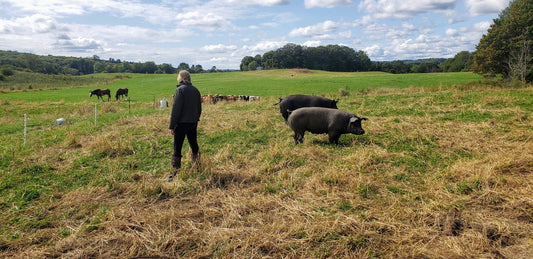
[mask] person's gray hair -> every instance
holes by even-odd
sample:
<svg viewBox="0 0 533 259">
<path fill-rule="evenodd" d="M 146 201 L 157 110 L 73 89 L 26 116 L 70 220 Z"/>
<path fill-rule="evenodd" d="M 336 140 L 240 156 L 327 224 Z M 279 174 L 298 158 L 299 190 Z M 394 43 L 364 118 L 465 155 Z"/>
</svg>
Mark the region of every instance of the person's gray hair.
<svg viewBox="0 0 533 259">
<path fill-rule="evenodd" d="M 191 78 L 189 72 L 185 70 L 180 70 L 182 71 L 179 71 L 177 79 L 178 83 L 182 83 L 189 84 L 191 83 Z"/>
</svg>

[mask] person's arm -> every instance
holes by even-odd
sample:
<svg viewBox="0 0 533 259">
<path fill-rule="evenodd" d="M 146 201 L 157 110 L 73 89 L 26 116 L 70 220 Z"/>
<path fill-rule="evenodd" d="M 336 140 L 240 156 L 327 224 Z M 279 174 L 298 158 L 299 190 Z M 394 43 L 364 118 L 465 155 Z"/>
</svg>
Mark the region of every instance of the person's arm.
<svg viewBox="0 0 533 259">
<path fill-rule="evenodd" d="M 171 113 L 169 129 L 173 131 L 176 127 L 180 116 L 182 111 L 183 101 L 183 97 L 181 91 L 177 90 L 174 97 L 172 109 Z"/>
<path fill-rule="evenodd" d="M 201 117 L 202 109 L 202 101 L 200 93 L 199 95 L 198 102 L 198 106 L 199 114 Z"/>
</svg>

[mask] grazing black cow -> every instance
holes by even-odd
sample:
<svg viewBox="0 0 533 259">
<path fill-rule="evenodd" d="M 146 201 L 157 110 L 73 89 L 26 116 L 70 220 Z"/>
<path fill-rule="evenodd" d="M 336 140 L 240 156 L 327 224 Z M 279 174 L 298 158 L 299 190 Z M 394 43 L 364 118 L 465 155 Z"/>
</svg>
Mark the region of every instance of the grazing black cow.
<svg viewBox="0 0 533 259">
<path fill-rule="evenodd" d="M 326 98 L 317 96 L 301 95 L 291 95 L 284 98 L 280 98 L 280 102 L 278 103 L 280 106 L 280 112 L 285 120 L 286 123 L 289 116 L 288 110 L 293 111 L 299 108 L 306 107 L 321 107 L 328 108 L 337 109 L 337 105 L 336 105 L 339 100 L 333 100 Z"/>
<path fill-rule="evenodd" d="M 126 88 L 121 88 L 117 90 L 116 95 L 116 100 L 118 101 L 121 96 L 125 97 L 124 98 L 124 99 L 128 98 L 128 89 Z"/>
<path fill-rule="evenodd" d="M 103 96 L 106 95 L 108 96 L 108 103 L 110 99 L 110 90 L 108 89 L 97 89 L 90 92 L 90 97 L 92 97 L 92 95 L 96 95 L 98 99 L 102 98 L 102 101 L 104 101 Z"/>
</svg>

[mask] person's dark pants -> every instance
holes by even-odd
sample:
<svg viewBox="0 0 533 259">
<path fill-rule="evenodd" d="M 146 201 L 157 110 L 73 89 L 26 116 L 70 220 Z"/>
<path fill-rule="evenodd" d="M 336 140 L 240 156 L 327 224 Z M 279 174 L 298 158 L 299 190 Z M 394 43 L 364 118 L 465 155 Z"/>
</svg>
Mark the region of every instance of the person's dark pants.
<svg viewBox="0 0 533 259">
<path fill-rule="evenodd" d="M 178 124 L 174 132 L 174 152 L 173 156 L 180 158 L 182 157 L 181 152 L 184 140 L 186 135 L 189 144 L 192 150 L 193 155 L 199 153 L 199 147 L 197 141 L 197 123 L 178 123 Z"/>
</svg>

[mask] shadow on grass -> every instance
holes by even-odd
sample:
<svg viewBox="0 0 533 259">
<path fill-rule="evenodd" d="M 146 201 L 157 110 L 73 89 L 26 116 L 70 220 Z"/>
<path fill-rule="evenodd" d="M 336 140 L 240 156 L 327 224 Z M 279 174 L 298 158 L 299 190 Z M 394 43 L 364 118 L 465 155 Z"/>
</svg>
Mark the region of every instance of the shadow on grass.
<svg viewBox="0 0 533 259">
<path fill-rule="evenodd" d="M 306 134 L 307 141 L 312 144 L 321 146 L 326 147 L 330 146 L 335 147 L 340 147 L 340 148 L 356 146 L 369 146 L 372 142 L 369 135 L 361 135 L 345 134 L 340 137 L 338 144 L 330 143 L 327 134 L 323 134 L 317 135 Z M 305 138 L 304 141 L 305 144 Z"/>
</svg>

